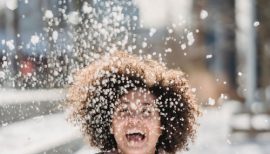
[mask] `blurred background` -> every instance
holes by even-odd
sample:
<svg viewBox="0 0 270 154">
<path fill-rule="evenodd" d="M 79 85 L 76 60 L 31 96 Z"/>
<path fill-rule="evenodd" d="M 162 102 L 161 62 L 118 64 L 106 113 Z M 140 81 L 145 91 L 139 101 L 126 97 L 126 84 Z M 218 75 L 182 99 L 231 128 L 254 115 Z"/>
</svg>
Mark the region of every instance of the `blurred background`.
<svg viewBox="0 0 270 154">
<path fill-rule="evenodd" d="M 73 81 L 73 73 L 97 59 L 101 54 L 118 50 L 123 50 L 143 57 L 152 58 L 166 65 L 170 68 L 181 69 L 186 73 L 193 91 L 197 96 L 197 102 L 202 107 L 203 116 L 198 119 L 199 126 L 197 139 L 190 146 L 188 151 L 183 153 L 191 154 L 202 153 L 209 154 L 214 153 L 219 154 L 238 153 L 255 154 L 269 154 L 270 148 L 270 68 L 270 9 L 270 2 L 266 0 L 203 0 L 197 1 L 173 0 L 13 0 L 0 0 L 0 153 L 6 154 L 67 153 L 74 153 L 78 154 L 93 153 L 97 150 L 86 145 L 83 141 L 78 129 L 66 123 L 63 105 L 67 88 Z"/>
</svg>

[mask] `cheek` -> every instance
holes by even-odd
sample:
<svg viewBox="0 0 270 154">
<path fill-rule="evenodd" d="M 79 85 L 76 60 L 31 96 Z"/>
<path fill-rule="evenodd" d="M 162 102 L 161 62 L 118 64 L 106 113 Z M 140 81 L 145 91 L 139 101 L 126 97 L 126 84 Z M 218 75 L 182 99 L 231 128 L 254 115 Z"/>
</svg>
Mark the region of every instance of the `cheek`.
<svg viewBox="0 0 270 154">
<path fill-rule="evenodd" d="M 156 138 L 158 138 L 161 134 L 161 127 L 160 120 L 158 119 L 154 119 L 156 120 L 149 121 L 145 123 L 148 125 L 148 130 L 150 130 L 150 132 L 149 132 L 151 136 L 151 137 Z"/>
<path fill-rule="evenodd" d="M 116 120 L 115 119 L 112 123 L 112 133 L 116 141 L 118 146 L 120 145 L 124 145 L 125 143 L 125 137 L 124 139 L 125 135 L 124 133 L 125 131 L 125 122 Z"/>
<path fill-rule="evenodd" d="M 125 131 L 122 130 L 124 130 L 124 126 L 125 122 L 124 120 L 120 120 L 116 119 L 118 120 L 113 120 L 112 123 L 112 133 L 116 136 L 122 135 L 120 134 Z"/>
</svg>

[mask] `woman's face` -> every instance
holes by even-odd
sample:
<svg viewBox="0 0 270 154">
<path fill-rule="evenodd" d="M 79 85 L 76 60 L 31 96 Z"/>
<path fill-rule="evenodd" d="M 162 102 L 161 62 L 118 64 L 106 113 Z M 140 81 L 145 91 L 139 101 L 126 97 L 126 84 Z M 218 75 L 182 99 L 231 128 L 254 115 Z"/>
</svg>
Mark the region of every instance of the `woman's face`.
<svg viewBox="0 0 270 154">
<path fill-rule="evenodd" d="M 120 152 L 126 154 L 151 154 L 155 153 L 155 147 L 159 137 L 161 135 L 160 120 L 160 115 L 155 103 L 155 97 L 148 91 L 141 91 L 137 90 L 135 91 L 130 91 L 119 99 L 112 120 L 112 133 L 113 133 L 117 143 L 117 147 Z"/>
</svg>

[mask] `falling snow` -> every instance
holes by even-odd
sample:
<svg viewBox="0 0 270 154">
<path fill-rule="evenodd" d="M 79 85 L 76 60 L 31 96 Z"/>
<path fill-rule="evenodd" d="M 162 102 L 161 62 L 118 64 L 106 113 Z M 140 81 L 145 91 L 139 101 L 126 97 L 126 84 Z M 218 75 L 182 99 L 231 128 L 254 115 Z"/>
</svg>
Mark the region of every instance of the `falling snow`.
<svg viewBox="0 0 270 154">
<path fill-rule="evenodd" d="M 7 1 L 6 2 L 6 7 L 9 9 L 13 11 L 14 10 L 18 7 L 18 1 L 16 0 L 9 0 Z"/>
<path fill-rule="evenodd" d="M 52 37 L 55 43 L 57 41 L 58 37 L 58 32 L 57 31 L 53 31 L 52 36 Z"/>
<path fill-rule="evenodd" d="M 151 37 L 155 34 L 157 30 L 155 28 L 151 28 L 149 34 L 150 38 Z"/>
<path fill-rule="evenodd" d="M 31 43 L 35 45 L 38 43 L 39 43 L 40 39 L 39 36 L 35 35 L 34 35 L 32 36 L 31 37 Z"/>
<path fill-rule="evenodd" d="M 2 71 L 0 71 L 0 78 L 4 79 L 5 77 L 5 73 Z"/>
<path fill-rule="evenodd" d="M 170 48 L 168 48 L 164 51 L 167 53 L 173 52 L 172 51 L 172 49 Z"/>
<path fill-rule="evenodd" d="M 173 29 L 168 29 L 169 34 L 170 33 L 173 33 Z"/>
<path fill-rule="evenodd" d="M 255 21 L 253 24 L 254 27 L 258 27 L 260 24 L 260 22 L 259 21 Z"/>
<path fill-rule="evenodd" d="M 143 42 L 142 45 L 143 48 L 146 48 L 147 47 L 147 43 L 145 42 Z"/>
<path fill-rule="evenodd" d="M 83 13 L 87 14 L 91 13 L 93 9 L 92 8 L 87 2 L 84 2 L 82 9 Z"/>
<path fill-rule="evenodd" d="M 10 40 L 6 42 L 6 44 L 9 49 L 10 50 L 14 50 L 15 48 L 14 41 L 12 40 Z"/>
<path fill-rule="evenodd" d="M 216 104 L 215 99 L 211 98 L 208 99 L 208 104 L 212 106 Z"/>
<path fill-rule="evenodd" d="M 242 76 L 244 74 L 241 72 L 236 73 L 239 75 L 237 76 Z"/>
<path fill-rule="evenodd" d="M 195 93 L 197 90 L 196 88 L 192 88 L 191 91 Z"/>
<path fill-rule="evenodd" d="M 44 16 L 45 18 L 50 19 L 54 17 L 53 12 L 50 10 L 46 10 Z"/>
<path fill-rule="evenodd" d="M 210 59 L 214 56 L 212 54 L 208 54 L 207 56 L 206 54 L 206 59 Z"/>
<path fill-rule="evenodd" d="M 208 16 L 208 12 L 205 10 L 201 10 L 200 15 L 200 17 L 202 20 L 207 18 Z"/>
<path fill-rule="evenodd" d="M 186 49 L 186 44 L 184 43 L 182 44 L 181 45 L 181 49 L 184 50 Z"/>
<path fill-rule="evenodd" d="M 68 22 L 74 25 L 75 25 L 79 24 L 80 20 L 79 19 L 79 13 L 75 11 L 71 12 L 68 14 Z"/>
<path fill-rule="evenodd" d="M 188 32 L 187 37 L 189 47 L 190 46 L 195 42 L 195 41 L 194 37 L 193 32 Z"/>
</svg>

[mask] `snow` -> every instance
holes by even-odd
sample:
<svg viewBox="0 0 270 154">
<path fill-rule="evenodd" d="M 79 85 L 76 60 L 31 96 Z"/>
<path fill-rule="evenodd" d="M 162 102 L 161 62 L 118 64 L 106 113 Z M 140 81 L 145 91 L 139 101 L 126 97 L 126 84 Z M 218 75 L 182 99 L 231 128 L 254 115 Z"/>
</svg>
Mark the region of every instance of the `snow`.
<svg viewBox="0 0 270 154">
<path fill-rule="evenodd" d="M 38 43 L 39 43 L 40 40 L 39 37 L 40 36 L 34 35 L 32 36 L 31 37 L 31 43 L 35 45 Z"/>
<path fill-rule="evenodd" d="M 50 10 L 46 10 L 44 16 L 45 18 L 50 19 L 54 17 L 53 12 Z"/>
<path fill-rule="evenodd" d="M 265 114 L 261 114 L 255 115 L 251 118 L 250 119 L 250 115 L 246 113 L 247 114 L 244 114 L 236 115 L 233 120 L 232 122 L 231 120 L 231 124 L 234 128 L 243 129 L 249 129 L 250 125 L 252 125 L 252 127 L 258 130 L 260 130 L 269 129 L 270 127 L 269 119 L 270 119 L 269 115 Z"/>
<path fill-rule="evenodd" d="M 172 49 L 171 48 L 167 48 L 166 50 L 165 48 L 165 52 L 168 53 L 172 52 Z"/>
<path fill-rule="evenodd" d="M 7 60 L 7 58 L 8 57 L 4 56 L 2 58 L 3 61 Z"/>
<path fill-rule="evenodd" d="M 30 103 L 34 101 L 57 101 L 62 100 L 64 99 L 66 94 L 64 89 L 53 89 L 47 90 L 43 89 L 35 90 L 24 90 L 6 89 L 0 89 L 0 105 L 7 104 L 15 104 Z"/>
<path fill-rule="evenodd" d="M 206 59 L 210 59 L 214 56 L 211 54 L 207 54 L 206 57 Z"/>
<path fill-rule="evenodd" d="M 237 76 L 242 76 L 244 74 L 241 72 L 236 73 L 239 75 Z"/>
<path fill-rule="evenodd" d="M 57 41 L 58 37 L 58 32 L 57 31 L 53 31 L 52 36 L 52 37 L 55 43 Z"/>
<path fill-rule="evenodd" d="M 168 29 L 168 31 L 170 34 L 173 33 L 173 29 Z"/>
<path fill-rule="evenodd" d="M 227 98 L 229 97 L 224 94 L 222 92 L 220 95 L 220 99 L 225 100 L 229 99 Z"/>
<path fill-rule="evenodd" d="M 191 88 L 191 90 L 194 94 L 197 90 L 196 88 Z"/>
<path fill-rule="evenodd" d="M 230 128 L 232 119 L 234 119 L 233 114 L 237 109 L 241 107 L 239 104 L 233 101 L 229 101 L 224 104 L 220 109 L 212 108 L 205 108 L 203 111 L 203 116 L 199 120 L 200 125 L 197 138 L 194 144 L 189 147 L 190 151 L 182 153 L 185 154 L 233 154 L 269 154 L 270 148 L 270 134 L 261 134 L 266 137 L 263 139 L 259 137 L 255 139 L 247 139 L 240 135 L 235 134 L 231 134 Z"/>
<path fill-rule="evenodd" d="M 4 79 L 5 77 L 5 72 L 1 71 L 0 72 L 0 80 L 1 78 Z"/>
<path fill-rule="evenodd" d="M 191 46 L 195 41 L 194 37 L 193 32 L 188 32 L 187 35 L 188 45 Z"/>
<path fill-rule="evenodd" d="M 93 9 L 91 8 L 93 7 L 89 6 L 90 5 L 86 2 L 84 2 L 82 9 L 83 13 L 87 14 L 91 13 Z"/>
<path fill-rule="evenodd" d="M 215 105 L 216 101 L 215 103 L 215 99 L 211 98 L 209 98 L 208 101 L 208 105 L 212 105 L 211 106 Z"/>
<path fill-rule="evenodd" d="M 100 150 L 93 148 L 89 148 L 88 146 L 84 146 L 84 147 L 80 149 L 80 150 L 75 153 L 76 154 L 92 154 L 100 152 Z"/>
<path fill-rule="evenodd" d="M 12 40 L 8 40 L 10 41 L 6 41 L 6 44 L 9 49 L 10 50 L 14 50 L 15 48 L 14 41 Z"/>
<path fill-rule="evenodd" d="M 49 149 L 63 144 L 76 139 L 80 138 L 79 131 L 68 124 L 65 118 L 64 114 L 60 113 L 61 114 L 49 115 L 47 116 L 34 118 L 9 125 L 0 128 L 0 154 L 32 154 L 44 151 Z"/>
<path fill-rule="evenodd" d="M 182 44 L 181 45 L 181 49 L 184 50 L 186 49 L 186 44 L 184 43 Z"/>
<path fill-rule="evenodd" d="M 13 11 L 14 10 L 18 7 L 18 0 L 10 0 L 6 1 L 6 7 L 11 10 Z"/>
<path fill-rule="evenodd" d="M 79 13 L 76 11 L 72 11 L 74 12 L 70 12 L 68 15 L 68 22 L 74 25 L 77 25 L 79 22 Z"/>
<path fill-rule="evenodd" d="M 146 48 L 147 47 L 147 43 L 145 42 L 143 42 L 142 45 L 143 48 Z"/>
<path fill-rule="evenodd" d="M 260 24 L 260 22 L 259 21 L 255 21 L 253 24 L 254 27 L 258 27 Z"/>
<path fill-rule="evenodd" d="M 208 12 L 205 10 L 201 10 L 200 15 L 200 17 L 202 20 L 207 18 L 208 16 Z"/>
</svg>

